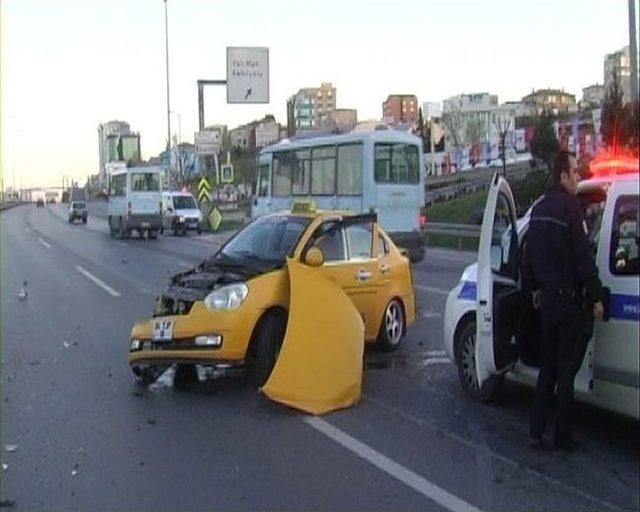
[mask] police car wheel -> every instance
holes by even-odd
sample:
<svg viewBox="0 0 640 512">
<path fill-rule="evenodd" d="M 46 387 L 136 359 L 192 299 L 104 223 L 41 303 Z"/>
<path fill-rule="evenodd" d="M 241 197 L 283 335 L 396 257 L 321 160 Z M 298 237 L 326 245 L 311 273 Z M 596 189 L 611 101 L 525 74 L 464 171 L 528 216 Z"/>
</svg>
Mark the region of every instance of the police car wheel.
<svg viewBox="0 0 640 512">
<path fill-rule="evenodd" d="M 388 304 L 386 308 L 382 319 L 377 341 L 377 344 L 380 349 L 386 352 L 394 351 L 398 348 L 404 335 L 404 323 L 405 325 L 404 311 L 402 305 L 398 299 L 393 299 Z"/>
<path fill-rule="evenodd" d="M 500 388 L 504 380 L 504 375 L 495 375 L 487 378 L 480 389 L 478 382 L 475 355 L 476 333 L 476 325 L 475 321 L 468 321 L 461 330 L 455 341 L 455 352 L 458 374 L 463 390 L 472 398 L 477 401 L 486 402 L 493 400 Z"/>
<path fill-rule="evenodd" d="M 255 351 L 254 374 L 256 386 L 260 387 L 265 384 L 271 373 L 277 360 L 283 341 L 286 329 L 286 313 L 281 310 L 276 310 L 267 313 L 260 321 L 257 329 L 255 341 Z"/>
</svg>

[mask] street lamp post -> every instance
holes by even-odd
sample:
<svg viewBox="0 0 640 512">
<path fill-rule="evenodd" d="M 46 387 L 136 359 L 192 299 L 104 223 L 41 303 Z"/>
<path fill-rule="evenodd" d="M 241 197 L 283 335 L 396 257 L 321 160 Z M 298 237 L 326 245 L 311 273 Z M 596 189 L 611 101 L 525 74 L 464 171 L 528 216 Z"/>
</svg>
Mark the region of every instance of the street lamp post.
<svg viewBox="0 0 640 512">
<path fill-rule="evenodd" d="M 170 102 L 169 79 L 169 75 L 168 34 L 168 15 L 167 0 L 164 0 L 165 12 L 165 38 L 166 60 L 166 80 L 167 102 L 167 149 L 170 149 L 171 139 L 170 116 Z"/>
</svg>

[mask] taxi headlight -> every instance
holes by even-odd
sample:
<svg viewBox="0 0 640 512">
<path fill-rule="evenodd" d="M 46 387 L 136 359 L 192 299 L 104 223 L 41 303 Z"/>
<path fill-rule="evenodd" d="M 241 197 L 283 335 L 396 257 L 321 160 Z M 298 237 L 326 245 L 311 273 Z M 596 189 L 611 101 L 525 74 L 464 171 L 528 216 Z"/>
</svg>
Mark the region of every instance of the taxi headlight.
<svg viewBox="0 0 640 512">
<path fill-rule="evenodd" d="M 245 283 L 237 283 L 222 287 L 212 292 L 205 298 L 204 303 L 207 308 L 211 310 L 232 310 L 238 308 L 245 299 L 248 293 L 248 288 Z"/>
<path fill-rule="evenodd" d="M 179 222 L 182 223 L 186 222 L 185 221 L 185 217 L 184 216 L 180 216 L 179 218 Z"/>
<path fill-rule="evenodd" d="M 132 339 L 130 343 L 130 350 L 133 351 L 139 350 L 141 345 L 140 340 L 136 339 Z"/>
</svg>

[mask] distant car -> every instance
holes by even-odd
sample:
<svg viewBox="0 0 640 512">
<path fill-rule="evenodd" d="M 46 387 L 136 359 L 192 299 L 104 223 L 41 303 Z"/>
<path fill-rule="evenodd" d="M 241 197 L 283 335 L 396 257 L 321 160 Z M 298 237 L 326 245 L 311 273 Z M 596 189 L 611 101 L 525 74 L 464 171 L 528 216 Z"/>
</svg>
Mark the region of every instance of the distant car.
<svg viewBox="0 0 640 512">
<path fill-rule="evenodd" d="M 44 207 L 45 205 L 44 200 L 42 198 L 38 198 L 36 201 L 36 207 Z"/>
<path fill-rule="evenodd" d="M 241 230 L 216 253 L 195 268 L 175 275 L 159 298 L 153 317 L 139 321 L 133 326 L 129 342 L 129 363 L 133 371 L 146 384 L 153 382 L 171 364 L 231 367 L 247 364 L 252 371 L 257 385 L 262 386 L 270 375 L 283 342 L 289 311 L 296 309 L 290 305 L 288 257 L 336 283 L 352 301 L 364 322 L 364 342 L 377 344 L 382 350 L 391 351 L 399 347 L 407 329 L 416 319 L 410 264 L 378 223 L 376 214 L 356 215 L 346 212 L 316 210 L 313 206 L 304 209 L 304 204 L 289 211 L 264 215 Z"/>
<path fill-rule="evenodd" d="M 196 200 L 192 194 L 188 192 L 163 192 L 163 230 L 167 229 L 171 229 L 174 235 L 185 234 L 188 230 L 192 230 L 200 234 L 202 230 L 202 214 L 199 208 Z"/>
<path fill-rule="evenodd" d="M 68 222 L 73 223 L 77 219 L 81 220 L 83 224 L 87 223 L 88 214 L 88 210 L 86 202 L 82 201 L 74 201 L 70 203 L 68 215 Z"/>
</svg>

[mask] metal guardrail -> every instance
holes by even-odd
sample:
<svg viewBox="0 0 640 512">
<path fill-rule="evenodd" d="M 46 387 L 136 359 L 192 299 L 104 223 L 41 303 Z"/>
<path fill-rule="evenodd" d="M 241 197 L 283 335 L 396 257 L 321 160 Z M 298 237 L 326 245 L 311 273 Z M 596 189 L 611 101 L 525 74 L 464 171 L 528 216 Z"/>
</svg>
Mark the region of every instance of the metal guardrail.
<svg viewBox="0 0 640 512">
<path fill-rule="evenodd" d="M 425 227 L 426 244 L 429 246 L 430 236 L 435 235 L 444 235 L 453 237 L 457 237 L 458 243 L 458 249 L 462 251 L 462 240 L 470 238 L 477 239 L 480 237 L 481 229 L 481 225 L 442 223 L 430 222 Z"/>
<path fill-rule="evenodd" d="M 2 202 L 4 203 L 0 203 L 0 211 L 25 204 L 27 204 L 24 202 Z"/>
<path fill-rule="evenodd" d="M 496 171 L 501 171 L 501 169 L 495 168 L 487 168 L 480 173 L 476 172 L 467 176 L 465 172 L 461 172 L 451 175 L 450 179 L 455 180 L 452 184 L 438 187 L 440 188 L 429 188 L 429 182 L 430 178 L 427 178 L 427 189 L 425 192 L 425 207 L 439 201 L 448 200 L 480 190 L 486 189 L 489 185 Z M 525 178 L 530 173 L 540 169 L 533 168 L 528 164 L 519 164 L 507 169 L 507 175 L 510 181 L 517 181 Z M 446 182 L 440 180 L 441 185 Z"/>
</svg>

